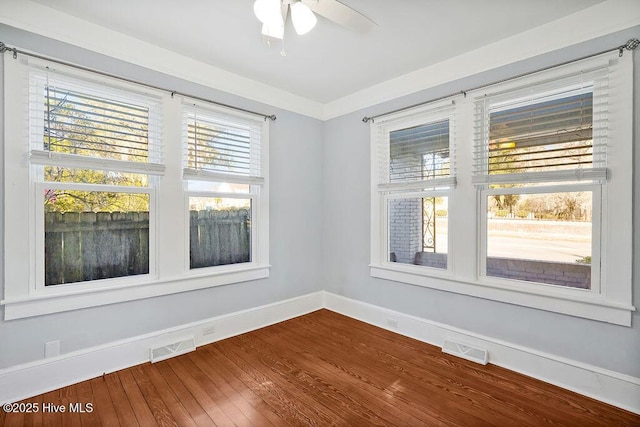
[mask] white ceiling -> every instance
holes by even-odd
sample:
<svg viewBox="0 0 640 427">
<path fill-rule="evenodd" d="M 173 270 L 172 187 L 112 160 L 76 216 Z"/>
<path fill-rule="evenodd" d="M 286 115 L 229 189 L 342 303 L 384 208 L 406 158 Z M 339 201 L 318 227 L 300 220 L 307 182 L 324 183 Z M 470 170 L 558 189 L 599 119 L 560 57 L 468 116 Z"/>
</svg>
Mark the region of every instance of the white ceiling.
<svg viewBox="0 0 640 427">
<path fill-rule="evenodd" d="M 602 0 L 344 0 L 345 4 L 359 11 L 378 25 L 367 34 L 359 34 L 343 28 L 323 18 L 319 18 L 317 27 L 304 36 L 296 35 L 289 22 L 284 39 L 285 57 L 280 55 L 281 43 L 275 40 L 270 47 L 265 44 L 260 34 L 261 25 L 252 13 L 253 0 L 33 0 L 40 4 L 199 61 L 318 103 L 325 104 L 386 81 L 429 66 L 570 15 L 602 2 Z"/>
</svg>

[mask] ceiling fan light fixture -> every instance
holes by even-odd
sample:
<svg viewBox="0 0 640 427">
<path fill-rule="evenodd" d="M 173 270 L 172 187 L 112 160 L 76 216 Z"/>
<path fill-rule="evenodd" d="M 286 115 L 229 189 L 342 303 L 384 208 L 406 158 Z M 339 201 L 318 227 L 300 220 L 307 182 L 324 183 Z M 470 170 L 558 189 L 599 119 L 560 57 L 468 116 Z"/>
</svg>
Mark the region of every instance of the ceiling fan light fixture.
<svg viewBox="0 0 640 427">
<path fill-rule="evenodd" d="M 270 25 L 265 23 L 262 27 L 262 34 L 268 37 L 276 38 L 282 40 L 284 36 L 284 24 L 282 23 L 278 25 Z"/>
<path fill-rule="evenodd" d="M 264 24 L 271 26 L 277 26 L 277 24 L 282 23 L 283 25 L 282 10 L 282 5 L 280 0 L 256 0 L 254 4 L 254 13 L 259 20 Z"/>
<path fill-rule="evenodd" d="M 308 32 L 313 29 L 317 22 L 317 18 L 310 8 L 306 5 L 299 1 L 291 4 L 291 17 L 293 24 L 295 30 L 298 35 L 302 35 Z"/>
</svg>

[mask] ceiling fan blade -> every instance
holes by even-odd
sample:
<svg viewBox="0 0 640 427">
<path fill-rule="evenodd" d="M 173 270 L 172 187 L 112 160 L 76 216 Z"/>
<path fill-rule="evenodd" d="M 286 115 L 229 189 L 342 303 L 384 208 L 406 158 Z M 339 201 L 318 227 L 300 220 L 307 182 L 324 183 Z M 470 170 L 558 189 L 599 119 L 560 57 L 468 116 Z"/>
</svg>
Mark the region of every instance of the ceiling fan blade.
<svg viewBox="0 0 640 427">
<path fill-rule="evenodd" d="M 302 0 L 302 2 L 310 8 L 314 12 L 346 28 L 362 33 L 368 32 L 377 25 L 369 19 L 355 10 L 343 4 L 336 0 Z"/>
</svg>

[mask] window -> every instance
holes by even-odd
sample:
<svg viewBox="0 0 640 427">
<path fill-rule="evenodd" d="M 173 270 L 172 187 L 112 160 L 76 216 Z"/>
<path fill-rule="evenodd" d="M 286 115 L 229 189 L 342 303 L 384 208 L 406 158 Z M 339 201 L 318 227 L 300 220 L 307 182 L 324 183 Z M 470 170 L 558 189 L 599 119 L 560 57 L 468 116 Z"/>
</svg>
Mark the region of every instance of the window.
<svg viewBox="0 0 640 427">
<path fill-rule="evenodd" d="M 587 289 L 596 289 L 599 281 L 598 271 L 600 254 L 599 247 L 596 243 L 598 231 L 593 225 L 593 207 L 601 205 L 593 199 L 594 187 L 573 185 L 566 187 L 576 191 L 554 191 L 546 187 L 520 190 L 516 193 L 500 194 L 495 191 L 485 191 L 482 201 L 487 207 L 483 224 L 485 237 L 485 276 L 519 280 L 536 283 Z M 507 204 L 509 209 L 498 209 Z"/>
<path fill-rule="evenodd" d="M 599 245 L 601 202 L 607 175 L 606 156 L 608 74 L 600 69 L 590 73 L 582 73 L 522 90 L 515 90 L 492 97 L 483 97 L 477 102 L 476 109 L 478 115 L 475 181 L 481 193 L 482 234 L 482 260 L 481 275 L 558 286 L 595 290 L 599 289 L 601 249 Z"/>
<path fill-rule="evenodd" d="M 262 209 L 264 184 L 262 151 L 263 137 L 263 120 L 238 114 L 232 115 L 202 105 L 184 105 L 183 158 L 187 206 L 189 216 L 187 237 L 189 250 L 188 265 L 191 270 L 237 264 L 257 262 L 262 254 L 258 242 L 264 240 L 265 226 L 257 213 Z"/>
<path fill-rule="evenodd" d="M 137 85 L 37 59 L 21 58 L 4 61 L 5 87 L 5 219 L 12 226 L 5 229 L 5 277 L 4 311 L 6 320 L 114 303 L 269 277 L 268 247 L 268 124 L 260 117 L 203 104 L 195 106 L 188 98 L 168 95 Z M 184 144 L 166 143 L 164 135 L 175 135 L 177 140 L 183 132 Z"/>
<path fill-rule="evenodd" d="M 385 262 L 435 269 L 445 271 L 449 270 L 448 253 L 449 242 L 448 231 L 448 197 L 455 183 L 454 132 L 455 126 L 452 103 L 448 103 L 408 115 L 393 117 L 378 123 L 376 139 L 376 150 L 380 154 L 376 190 L 382 202 L 384 219 L 381 235 L 385 237 L 384 252 L 378 255 Z"/>
<path fill-rule="evenodd" d="M 160 144 L 160 123 L 159 100 L 125 91 L 93 84 L 49 70 L 32 69 L 30 73 L 30 161 L 36 196 L 35 217 L 35 284 L 37 288 L 150 274 L 155 268 L 155 260 L 150 249 L 153 245 L 155 217 L 155 175 L 164 172 Z"/>
<path fill-rule="evenodd" d="M 372 126 L 371 276 L 629 326 L 631 319 L 631 254 L 632 136 L 631 57 L 610 53 L 462 94 L 416 109 L 376 119 Z M 449 118 L 448 138 L 430 139 L 425 136 L 439 128 L 445 136 Z M 447 109 L 442 102 L 454 102 Z"/>
</svg>

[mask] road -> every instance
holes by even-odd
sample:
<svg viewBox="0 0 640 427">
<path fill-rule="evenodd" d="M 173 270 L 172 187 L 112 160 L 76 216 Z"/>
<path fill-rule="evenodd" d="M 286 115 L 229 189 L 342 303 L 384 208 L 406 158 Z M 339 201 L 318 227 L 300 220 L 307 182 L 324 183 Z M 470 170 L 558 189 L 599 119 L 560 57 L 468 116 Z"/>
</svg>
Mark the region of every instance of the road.
<svg viewBox="0 0 640 427">
<path fill-rule="evenodd" d="M 586 256 L 591 256 L 591 243 L 587 241 L 563 240 L 559 238 L 552 240 L 545 238 L 526 237 L 522 238 L 516 237 L 490 237 L 488 244 L 488 256 L 493 257 L 515 258 L 524 259 L 563 262 L 571 263 Z"/>
<path fill-rule="evenodd" d="M 519 232 L 516 228 L 511 231 L 490 231 L 488 242 L 488 256 L 497 257 L 512 258 L 572 263 L 586 256 L 591 256 L 591 237 L 583 223 L 579 223 L 575 233 L 559 233 L 549 230 L 536 232 L 532 230 L 524 231 L 522 226 Z M 436 226 L 437 230 L 436 242 L 437 252 L 442 253 L 447 251 L 447 218 L 438 218 Z M 521 226 L 527 223 L 535 223 L 531 221 L 517 221 L 513 223 Z"/>
</svg>

